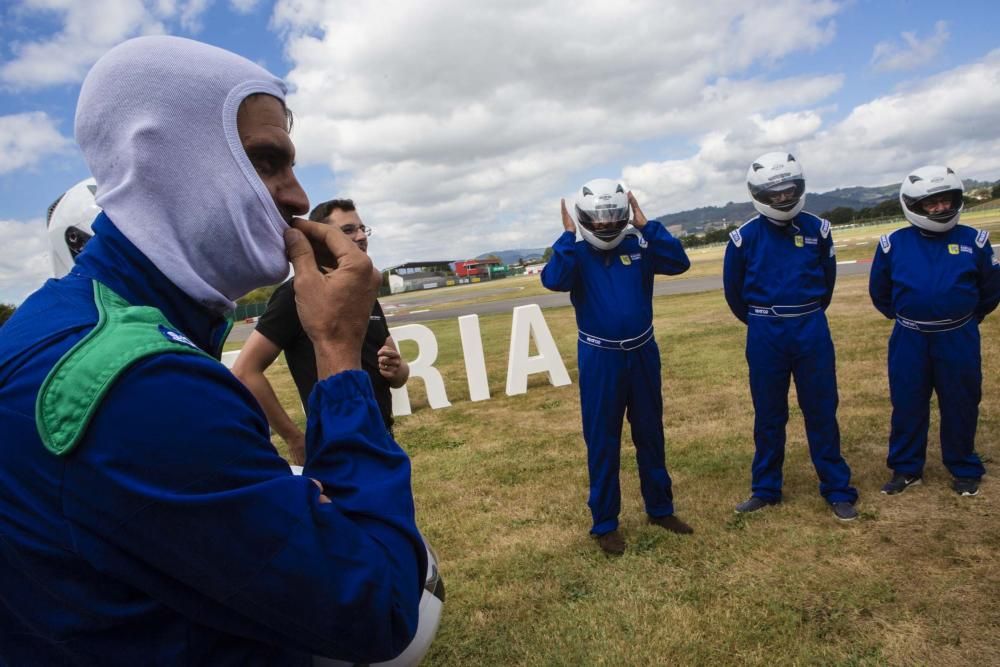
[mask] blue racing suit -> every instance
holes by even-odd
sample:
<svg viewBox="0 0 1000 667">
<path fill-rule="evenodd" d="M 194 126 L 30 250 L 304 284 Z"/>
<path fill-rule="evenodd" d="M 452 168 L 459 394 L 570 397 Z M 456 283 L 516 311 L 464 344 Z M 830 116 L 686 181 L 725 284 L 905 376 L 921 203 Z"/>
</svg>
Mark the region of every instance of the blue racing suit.
<svg viewBox="0 0 1000 667">
<path fill-rule="evenodd" d="M 874 306 L 888 318 L 896 320 L 888 346 L 888 368 L 892 413 L 887 466 L 898 474 L 921 475 L 925 464 L 931 391 L 936 391 L 940 410 L 940 441 L 944 465 L 956 477 L 979 479 L 986 471 L 974 449 L 982 382 L 979 322 L 1000 303 L 1000 263 L 989 243 L 989 233 L 959 224 L 943 234 L 936 234 L 911 226 L 882 237 L 873 261 L 869 289 Z"/>
<path fill-rule="evenodd" d="M 164 277 L 102 214 L 94 224 L 95 233 L 70 276 L 48 282 L 23 303 L 0 331 L 0 661 L 12 665 L 310 665 L 313 653 L 364 662 L 388 659 L 402 651 L 415 633 L 427 555 L 414 521 L 409 459 L 385 430 L 365 372 L 345 371 L 319 382 L 310 397 L 305 476 L 295 476 L 270 443 L 267 421 L 253 396 L 219 361 L 198 350 L 150 355 L 129 366 L 106 390 L 75 447 L 60 456 L 43 446 L 36 420 L 36 398 L 47 375 L 96 326 L 95 293 L 103 284 L 130 304 L 155 307 L 174 327 L 161 329 L 162 334 L 217 356 L 230 327 L 224 319 L 203 309 Z M 309 478 L 320 481 L 332 502 L 320 503 L 320 490 Z M 72 394 L 65 408 L 76 410 Z"/>
<path fill-rule="evenodd" d="M 590 489 L 588 504 L 593 518 L 592 534 L 602 535 L 617 529 L 620 509 L 619 467 L 623 418 L 627 413 L 635 446 L 642 495 L 647 513 L 653 518 L 674 514 L 670 476 L 666 471 L 662 417 L 661 360 L 652 325 L 652 293 L 655 274 L 679 275 L 691 265 L 681 244 L 658 221 L 651 220 L 640 230 L 628 234 L 615 249 L 603 251 L 565 231 L 553 246 L 553 255 L 541 273 L 542 284 L 550 290 L 570 292 L 578 328 L 578 357 L 583 433 L 587 448 Z"/>
<path fill-rule="evenodd" d="M 760 214 L 731 233 L 724 260 L 724 291 L 728 305 L 736 317 L 747 325 L 746 356 L 749 368 L 750 387 L 755 413 L 754 433 L 755 451 L 752 467 L 752 495 L 773 503 L 781 500 L 790 378 L 794 376 L 799 404 L 804 417 L 809 451 L 820 481 L 819 492 L 829 503 L 857 501 L 857 492 L 850 484 L 850 469 L 840 453 L 840 435 L 836 415 L 838 400 L 834 349 L 824 310 L 831 301 L 836 278 L 836 262 L 829 222 L 803 211 L 787 224 L 777 224 Z"/>
</svg>

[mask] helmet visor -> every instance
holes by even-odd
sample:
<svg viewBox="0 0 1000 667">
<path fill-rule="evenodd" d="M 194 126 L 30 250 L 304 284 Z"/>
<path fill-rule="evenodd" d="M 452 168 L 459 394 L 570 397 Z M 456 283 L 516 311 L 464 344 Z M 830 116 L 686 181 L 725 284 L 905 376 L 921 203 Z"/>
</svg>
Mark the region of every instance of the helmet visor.
<svg viewBox="0 0 1000 667">
<path fill-rule="evenodd" d="M 923 216 L 935 222 L 948 223 L 963 207 L 963 194 L 961 190 L 951 189 L 918 197 L 902 196 L 903 202 L 909 210 L 918 215 Z"/>
<path fill-rule="evenodd" d="M 615 239 L 628 223 L 629 217 L 629 208 L 610 205 L 598 205 L 595 209 L 585 210 L 576 205 L 576 211 L 579 223 L 594 234 L 598 238 L 605 241 L 609 241 Z"/>
<path fill-rule="evenodd" d="M 65 240 L 71 256 L 74 260 L 82 251 L 85 245 L 92 237 L 92 235 L 74 226 L 68 226 L 65 232 Z"/>
<path fill-rule="evenodd" d="M 805 180 L 800 178 L 787 180 L 777 183 L 771 184 L 755 185 L 749 182 L 748 187 L 751 195 L 755 200 L 764 205 L 782 211 L 791 210 L 797 204 L 804 194 L 805 188 Z"/>
</svg>

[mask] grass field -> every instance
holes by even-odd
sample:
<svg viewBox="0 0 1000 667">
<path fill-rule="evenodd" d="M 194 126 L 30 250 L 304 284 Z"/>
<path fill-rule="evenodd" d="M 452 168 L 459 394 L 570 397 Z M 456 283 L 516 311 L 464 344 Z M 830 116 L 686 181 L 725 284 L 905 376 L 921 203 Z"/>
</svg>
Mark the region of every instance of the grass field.
<svg viewBox="0 0 1000 667">
<path fill-rule="evenodd" d="M 842 448 L 860 492 L 860 520 L 844 526 L 835 521 L 819 494 L 792 391 L 783 504 L 752 516 L 735 516 L 733 506 L 748 495 L 753 421 L 744 356 L 744 327 L 730 315 L 720 291 L 655 299 L 655 324 L 663 360 L 667 455 L 679 515 L 694 526 L 696 534 L 683 538 L 645 524 L 632 447 L 626 430 L 623 438 L 621 527 L 629 544 L 624 557 L 606 558 L 588 535 L 586 455 L 580 429 L 573 312 L 568 307 L 543 311 L 574 382 L 558 389 L 534 375 L 524 396 L 503 395 L 511 315 L 480 317 L 492 400 L 469 403 L 456 320 L 430 322 L 440 345 L 439 363 L 453 407 L 440 410 L 427 409 L 421 380 L 410 382 L 414 415 L 397 420 L 397 439 L 411 455 L 419 524 L 438 552 L 448 594 L 442 625 L 425 665 L 794 665 L 937 665 L 1000 664 L 1000 486 L 988 475 L 977 498 L 959 498 L 949 488 L 950 478 L 940 461 L 935 414 L 924 484 L 894 498 L 877 493 L 888 474 L 885 461 L 890 409 L 886 376 L 886 343 L 892 325 L 869 304 L 866 276 L 841 278 L 829 315 L 838 357 Z M 1000 452 L 1000 319 L 996 313 L 982 325 L 984 380 L 977 449 L 994 475 Z M 720 272 L 721 248 L 692 252 L 696 272 Z M 283 365 L 269 372 L 287 406 L 297 406 L 296 393 Z M 838 252 L 871 258 L 875 240 L 867 237 Z M 837 243 L 852 236 L 878 236 L 874 227 L 837 232 Z M 966 223 L 1000 229 L 996 217 Z M 404 343 L 404 357 L 416 354 Z"/>
</svg>

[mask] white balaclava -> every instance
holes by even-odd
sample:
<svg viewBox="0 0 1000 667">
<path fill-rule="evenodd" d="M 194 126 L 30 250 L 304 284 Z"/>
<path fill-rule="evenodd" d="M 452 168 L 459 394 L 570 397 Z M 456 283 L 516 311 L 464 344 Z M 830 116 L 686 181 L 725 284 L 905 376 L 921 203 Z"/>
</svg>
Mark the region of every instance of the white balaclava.
<svg viewBox="0 0 1000 667">
<path fill-rule="evenodd" d="M 96 201 L 121 232 L 177 287 L 208 309 L 220 313 L 234 309 L 234 300 L 258 287 L 281 281 L 289 272 L 283 239 L 286 223 L 243 149 L 237 129 L 237 111 L 243 99 L 255 93 L 265 93 L 284 101 L 286 88 L 282 81 L 253 62 L 225 50 L 191 40 L 169 36 L 150 36 L 129 40 L 112 49 L 93 65 L 82 86 L 75 119 L 75 136 L 97 185 Z"/>
</svg>

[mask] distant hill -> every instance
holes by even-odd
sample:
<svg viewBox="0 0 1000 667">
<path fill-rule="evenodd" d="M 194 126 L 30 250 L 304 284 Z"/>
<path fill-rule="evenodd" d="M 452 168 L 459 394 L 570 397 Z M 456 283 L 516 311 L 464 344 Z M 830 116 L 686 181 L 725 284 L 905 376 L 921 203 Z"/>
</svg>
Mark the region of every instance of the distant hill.
<svg viewBox="0 0 1000 667">
<path fill-rule="evenodd" d="M 494 251 L 489 252 L 478 255 L 475 259 L 482 259 L 489 256 L 495 256 L 499 258 L 503 264 L 509 265 L 512 264 L 517 264 L 523 259 L 526 263 L 532 260 L 540 260 L 544 255 L 546 248 L 521 249 Z"/>
<path fill-rule="evenodd" d="M 686 233 L 699 233 L 709 228 L 741 223 L 757 214 L 750 201 L 744 202 L 729 202 L 723 206 L 710 206 L 662 215 L 655 218 L 667 226 L 680 224 Z M 807 193 L 806 209 L 818 215 L 839 207 L 845 207 L 857 210 L 871 207 L 881 202 L 898 197 L 900 184 L 896 183 L 882 186 L 868 187 L 857 186 L 837 189 L 823 193 Z M 963 181 L 967 192 L 977 188 L 991 187 L 992 183 L 968 179 Z"/>
<path fill-rule="evenodd" d="M 750 201 L 740 202 L 730 202 L 721 206 L 710 206 L 657 216 L 657 220 L 667 226 L 680 224 L 686 234 L 695 234 L 723 227 L 730 224 L 740 224 L 757 214 Z M 897 197 L 900 185 L 896 184 L 868 187 L 857 186 L 837 189 L 823 193 L 807 193 L 806 209 L 819 215 L 842 206 L 857 210 L 872 207 L 880 203 Z M 498 256 L 504 264 L 516 264 L 522 259 L 526 262 L 542 259 L 546 248 L 492 251 L 477 255 L 476 260 L 491 256 Z M 993 187 L 996 183 L 967 179 L 963 181 L 967 194 L 972 190 Z"/>
</svg>

